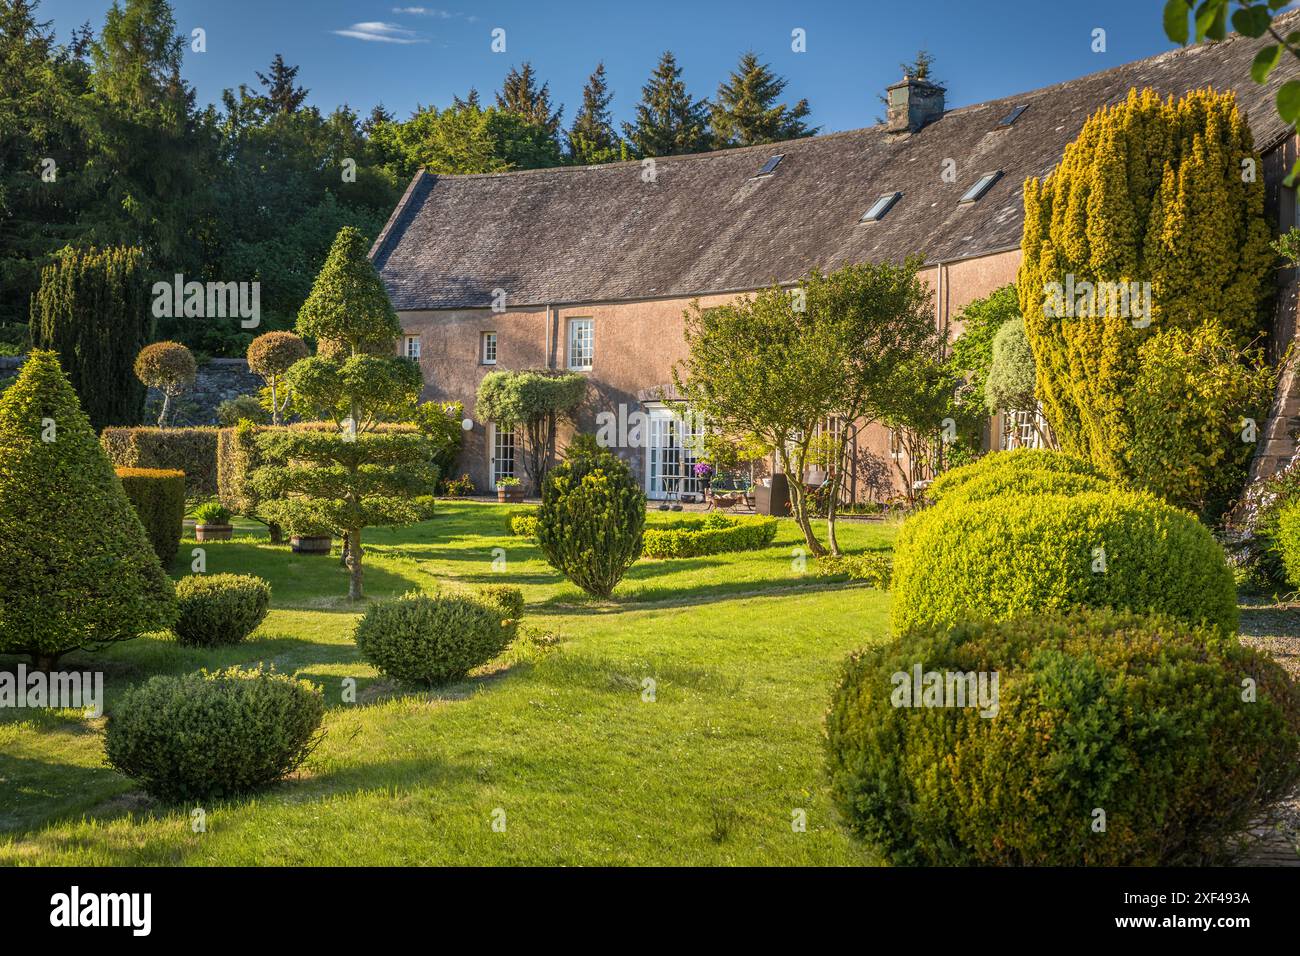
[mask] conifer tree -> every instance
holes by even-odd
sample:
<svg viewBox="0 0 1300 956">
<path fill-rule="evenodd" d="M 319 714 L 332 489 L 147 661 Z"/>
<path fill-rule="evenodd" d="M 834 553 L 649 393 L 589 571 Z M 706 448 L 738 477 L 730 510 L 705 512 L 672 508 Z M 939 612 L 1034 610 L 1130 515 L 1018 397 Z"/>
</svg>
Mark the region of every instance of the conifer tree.
<svg viewBox="0 0 1300 956">
<path fill-rule="evenodd" d="M 300 66 L 287 66 L 281 54 L 277 53 L 270 66 L 268 75 L 255 71 L 259 81 L 266 90 L 266 97 L 273 113 L 284 114 L 297 112 L 306 98 L 309 91 L 295 83 Z"/>
<path fill-rule="evenodd" d="M 1140 353 L 1152 340 L 1177 331 L 1190 332 L 1209 322 L 1218 322 L 1240 354 L 1262 332 L 1273 263 L 1264 211 L 1262 164 L 1234 95 L 1204 90 L 1164 101 L 1153 91 L 1133 91 L 1125 101 L 1094 113 L 1047 179 L 1027 181 L 1019 287 L 1026 332 L 1036 360 L 1038 393 L 1046 417 L 1063 449 L 1089 458 L 1115 477 L 1129 477 L 1136 408 L 1129 396 L 1141 370 Z M 1149 316 L 1142 296 L 1143 283 L 1151 283 Z M 1126 288 L 1131 292 L 1127 307 L 1118 294 Z M 1221 422 L 1206 425 L 1222 434 Z"/>
<path fill-rule="evenodd" d="M 771 72 L 770 65 L 761 63 L 753 51 L 743 54 L 736 70 L 720 85 L 712 106 L 711 120 L 716 144 L 722 146 L 748 146 L 810 136 L 817 132 L 804 122 L 810 111 L 807 99 L 801 99 L 792 106 L 777 101 L 789 81 Z"/>
<path fill-rule="evenodd" d="M 568 132 L 569 156 L 576 164 L 587 165 L 609 162 L 620 158 L 620 140 L 613 127 L 609 107 L 613 95 L 608 89 L 604 63 L 600 62 L 584 86 L 582 104 Z"/>
<path fill-rule="evenodd" d="M 30 335 L 37 348 L 55 350 L 94 428 L 116 425 L 137 425 L 143 413 L 145 390 L 134 374 L 135 357 L 151 338 L 154 325 L 140 248 L 64 249 L 53 263 L 42 269 L 40 289 L 31 303 Z"/>
<path fill-rule="evenodd" d="M 521 69 L 511 68 L 503 84 L 503 90 L 496 95 L 496 105 L 501 111 L 514 114 L 546 130 L 548 136 L 557 137 L 563 108 L 552 111 L 548 83 L 543 83 L 539 89 L 536 84 L 536 75 L 530 63 L 525 61 Z M 471 96 L 477 95 L 471 90 Z"/>
<path fill-rule="evenodd" d="M 0 590 L 0 653 L 28 654 L 40 668 L 51 669 L 61 655 L 76 648 L 92 650 L 151 631 L 167 628 L 176 619 L 174 592 L 143 527 L 53 351 L 33 351 L 15 381 L 0 396 Z"/>
<path fill-rule="evenodd" d="M 623 124 L 624 134 L 636 155 L 642 157 L 668 156 L 702 151 L 709 148 L 710 136 L 708 123 L 709 105 L 708 100 L 693 100 L 681 78 L 682 71 L 671 51 L 665 51 L 648 82 L 642 89 L 642 99 L 636 108 L 635 122 Z"/>
</svg>

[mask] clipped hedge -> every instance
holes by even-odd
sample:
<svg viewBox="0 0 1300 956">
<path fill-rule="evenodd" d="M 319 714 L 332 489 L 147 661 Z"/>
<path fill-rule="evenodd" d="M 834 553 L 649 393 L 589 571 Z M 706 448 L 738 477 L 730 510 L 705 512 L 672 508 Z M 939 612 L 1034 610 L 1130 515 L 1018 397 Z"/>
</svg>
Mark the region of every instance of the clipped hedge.
<svg viewBox="0 0 1300 956">
<path fill-rule="evenodd" d="M 1300 589 L 1300 502 L 1292 502 L 1278 511 L 1274 543 L 1280 554 L 1288 583 Z"/>
<path fill-rule="evenodd" d="M 1088 460 L 1072 455 L 1046 449 L 1017 449 L 987 454 L 970 464 L 949 470 L 936 477 L 925 494 L 936 503 L 967 483 L 992 474 L 1013 475 L 1027 472 L 1081 475 L 1102 480 L 1108 479 L 1105 474 Z"/>
<path fill-rule="evenodd" d="M 1104 492 L 1119 487 L 1110 479 L 1068 471 L 1042 470 L 1028 466 L 995 469 L 973 477 L 946 492 L 942 500 L 943 507 L 958 502 L 986 500 L 1009 496 L 1032 497 L 1047 495 L 1074 495 L 1090 492 Z"/>
<path fill-rule="evenodd" d="M 143 525 L 153 548 L 163 566 L 168 568 L 176 556 L 183 531 L 186 497 L 185 473 L 177 470 L 131 468 L 117 467 L 115 472 Z"/>
<path fill-rule="evenodd" d="M 192 500 L 215 496 L 218 492 L 217 455 L 219 429 L 212 427 L 173 428 L 141 427 L 107 427 L 100 433 L 100 442 L 112 462 L 119 467 L 153 469 L 174 469 L 184 472 L 186 480 L 186 496 Z"/>
<path fill-rule="evenodd" d="M 180 615 L 174 630 L 179 644 L 196 647 L 213 647 L 240 643 L 260 625 L 269 611 L 271 592 L 270 584 L 256 575 L 220 574 L 186 576 L 176 583 L 176 592 Z"/>
<path fill-rule="evenodd" d="M 517 632 L 518 618 L 502 616 L 515 602 L 497 591 L 484 598 L 458 595 L 431 596 L 413 592 L 398 599 L 372 604 L 355 627 L 353 636 L 363 658 L 386 676 L 401 682 L 430 686 L 463 679 L 470 670 L 493 659 L 507 647 Z M 517 603 L 522 608 L 522 596 Z"/>
<path fill-rule="evenodd" d="M 892 620 L 896 631 L 952 625 L 964 618 L 1002 619 L 1081 606 L 1122 608 L 1145 613 L 1161 613 L 1190 623 L 1209 622 L 1227 636 L 1235 635 L 1238 621 L 1235 586 L 1221 547 L 1195 518 L 1143 492 L 1112 491 L 1073 495 L 1009 496 L 996 499 L 942 503 L 909 519 L 899 535 L 894 557 Z"/>
<path fill-rule="evenodd" d="M 826 718 L 825 748 L 832 798 L 849 828 L 895 865 L 1200 865 L 1226 862 L 1240 850 L 1239 834 L 1300 778 L 1300 689 L 1274 660 L 1256 650 L 1218 640 L 1218 633 L 1168 620 L 1110 611 L 1076 611 L 1069 614 L 912 632 L 898 641 L 875 644 L 849 658 Z M 985 699 L 960 703 L 948 675 L 984 675 Z M 1255 699 L 1242 699 L 1244 679 L 1253 680 Z M 922 697 L 913 696 L 920 666 Z"/>
<path fill-rule="evenodd" d="M 759 516 L 740 516 L 709 515 L 701 519 L 688 519 L 663 527 L 647 527 L 643 534 L 642 556 L 649 558 L 687 558 L 729 552 L 761 549 L 770 546 L 775 537 L 778 524 L 777 519 Z"/>
<path fill-rule="evenodd" d="M 318 731 L 325 709 L 322 692 L 310 683 L 259 669 L 229 669 L 212 673 L 205 671 L 178 676 L 156 676 L 126 692 L 108 717 L 104 746 L 109 766 L 138 781 L 149 794 L 164 801 L 200 800 L 240 795 L 260 789 L 296 770 L 319 741 Z"/>
</svg>

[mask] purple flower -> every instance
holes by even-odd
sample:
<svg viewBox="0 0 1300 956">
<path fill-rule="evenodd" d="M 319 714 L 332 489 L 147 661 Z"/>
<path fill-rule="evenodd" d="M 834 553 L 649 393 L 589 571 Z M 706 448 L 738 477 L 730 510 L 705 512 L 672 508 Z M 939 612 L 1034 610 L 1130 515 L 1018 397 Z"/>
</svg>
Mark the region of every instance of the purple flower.
<svg viewBox="0 0 1300 956">
<path fill-rule="evenodd" d="M 697 478 L 707 478 L 713 474 L 713 470 L 712 466 L 703 462 L 701 462 L 694 465 L 694 473 Z"/>
</svg>

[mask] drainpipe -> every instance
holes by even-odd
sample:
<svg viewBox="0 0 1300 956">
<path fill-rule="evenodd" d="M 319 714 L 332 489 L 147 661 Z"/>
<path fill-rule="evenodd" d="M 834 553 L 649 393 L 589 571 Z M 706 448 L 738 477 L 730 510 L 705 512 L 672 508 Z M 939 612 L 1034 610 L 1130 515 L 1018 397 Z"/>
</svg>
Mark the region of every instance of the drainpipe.
<svg viewBox="0 0 1300 956">
<path fill-rule="evenodd" d="M 549 302 L 545 304 L 544 311 L 544 364 L 547 369 L 552 369 L 551 350 L 551 306 Z"/>
</svg>

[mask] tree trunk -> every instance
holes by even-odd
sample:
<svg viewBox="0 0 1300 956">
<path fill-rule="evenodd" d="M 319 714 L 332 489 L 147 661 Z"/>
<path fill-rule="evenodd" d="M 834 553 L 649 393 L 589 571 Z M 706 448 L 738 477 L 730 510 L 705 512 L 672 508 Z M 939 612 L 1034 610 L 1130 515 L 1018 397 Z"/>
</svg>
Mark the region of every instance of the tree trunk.
<svg viewBox="0 0 1300 956">
<path fill-rule="evenodd" d="M 62 654 L 58 653 L 32 652 L 33 665 L 35 669 L 48 673 L 52 671 Z"/>
<path fill-rule="evenodd" d="M 279 406 L 277 399 L 277 394 L 276 377 L 272 376 L 270 383 L 272 404 L 272 425 L 277 426 L 280 424 Z"/>
<path fill-rule="evenodd" d="M 163 392 L 163 401 L 158 421 L 158 428 L 165 428 L 170 401 L 170 395 L 165 389 Z"/>
<path fill-rule="evenodd" d="M 283 531 L 281 526 L 273 521 L 267 524 L 270 542 L 273 545 L 278 545 L 283 543 Z"/>
<path fill-rule="evenodd" d="M 807 500 L 803 485 L 803 470 L 801 462 L 797 474 L 792 474 L 793 468 L 787 452 L 779 448 L 778 456 L 790 490 L 790 498 L 793 516 L 804 537 L 810 553 L 814 556 L 821 556 L 825 554 L 825 548 L 813 533 L 807 513 Z"/>
<path fill-rule="evenodd" d="M 347 533 L 348 546 L 347 565 L 349 572 L 349 599 L 355 601 L 363 599 L 362 578 L 362 561 L 360 537 L 360 529 L 349 529 Z"/>
</svg>

